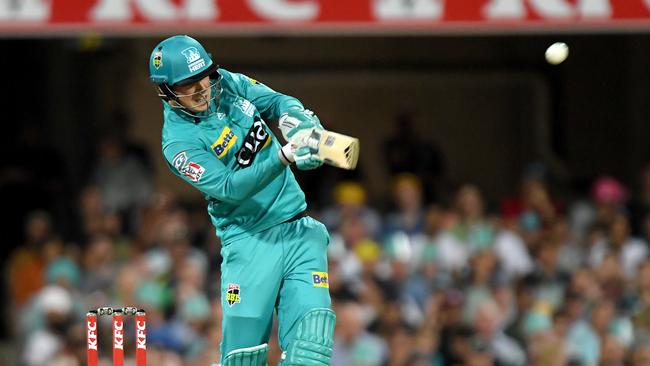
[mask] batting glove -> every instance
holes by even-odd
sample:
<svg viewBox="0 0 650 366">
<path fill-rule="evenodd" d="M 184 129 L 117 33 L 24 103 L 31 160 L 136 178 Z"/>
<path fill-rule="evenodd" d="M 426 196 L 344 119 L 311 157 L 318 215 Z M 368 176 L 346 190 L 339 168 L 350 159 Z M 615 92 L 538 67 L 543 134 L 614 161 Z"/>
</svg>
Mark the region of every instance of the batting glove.
<svg viewBox="0 0 650 366">
<path fill-rule="evenodd" d="M 307 109 L 300 109 L 294 108 L 282 114 L 279 120 L 279 128 L 286 141 L 291 141 L 299 131 L 310 133 L 311 129 L 323 129 L 319 119 L 313 112 Z"/>
<path fill-rule="evenodd" d="M 278 155 L 281 161 L 286 165 L 290 165 L 294 162 L 299 170 L 310 170 L 315 169 L 323 165 L 323 161 L 318 156 L 314 149 L 304 145 L 297 147 L 291 143 L 288 143 L 278 150 Z"/>
<path fill-rule="evenodd" d="M 323 161 L 317 156 L 314 150 L 307 146 L 303 146 L 296 149 L 294 153 L 294 157 L 296 165 L 299 170 L 312 170 L 317 168 L 323 165 Z"/>
</svg>

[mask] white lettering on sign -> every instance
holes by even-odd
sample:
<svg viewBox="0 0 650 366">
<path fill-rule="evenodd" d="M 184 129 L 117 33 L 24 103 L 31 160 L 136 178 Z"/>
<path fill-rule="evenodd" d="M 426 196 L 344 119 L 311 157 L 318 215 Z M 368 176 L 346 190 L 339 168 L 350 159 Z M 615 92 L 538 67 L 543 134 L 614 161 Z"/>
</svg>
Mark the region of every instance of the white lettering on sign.
<svg viewBox="0 0 650 366">
<path fill-rule="evenodd" d="M 121 321 L 114 321 L 114 326 L 113 324 L 114 332 L 114 348 L 117 349 L 123 350 L 123 322 Z"/>
<path fill-rule="evenodd" d="M 20 1 L 12 0 L 0 0 L 0 20 L 10 20 L 33 21 L 46 21 L 50 18 L 52 11 L 52 0 L 24 0 Z"/>
<path fill-rule="evenodd" d="M 584 17 L 599 17 L 608 18 L 612 17 L 613 13 L 612 7 L 611 0 L 583 0 L 578 2 L 577 7 L 579 14 Z"/>
<path fill-rule="evenodd" d="M 373 11 L 376 18 L 386 20 L 415 19 L 441 19 L 444 14 L 444 0 L 375 0 L 373 3 Z"/>
<path fill-rule="evenodd" d="M 215 20 L 218 16 L 218 10 L 215 0 L 186 0 L 184 8 L 186 18 L 196 20 Z"/>
<path fill-rule="evenodd" d="M 95 322 L 88 321 L 87 324 L 87 335 L 88 349 L 97 350 L 97 331 L 96 333 L 97 327 L 97 323 Z"/>
<path fill-rule="evenodd" d="M 253 11 L 263 17 L 274 20 L 281 20 L 294 21 L 301 20 L 305 21 L 314 19 L 318 16 L 320 9 L 320 5 L 318 1 L 310 0 L 295 1 L 283 0 L 249 0 L 248 2 Z"/>
<path fill-rule="evenodd" d="M 574 18 L 608 18 L 612 16 L 612 6 L 610 0 L 578 0 L 575 5 L 567 0 L 491 0 L 483 9 L 484 15 L 489 19 L 502 19 L 506 18 L 523 19 L 527 18 L 526 2 L 540 16 L 544 18 L 553 18 L 557 19 Z"/>
<path fill-rule="evenodd" d="M 133 8 L 137 8 L 142 15 L 149 20 L 178 20 L 186 18 L 189 19 L 206 20 L 215 19 L 218 13 L 215 0 L 187 0 L 177 7 L 172 0 L 98 0 L 97 4 L 90 10 L 90 18 L 93 20 L 108 21 L 121 20 L 127 21 L 132 19 L 135 13 Z"/>
<path fill-rule="evenodd" d="M 137 348 L 146 350 L 146 323 L 143 321 L 138 321 L 136 325 L 137 329 Z"/>
</svg>

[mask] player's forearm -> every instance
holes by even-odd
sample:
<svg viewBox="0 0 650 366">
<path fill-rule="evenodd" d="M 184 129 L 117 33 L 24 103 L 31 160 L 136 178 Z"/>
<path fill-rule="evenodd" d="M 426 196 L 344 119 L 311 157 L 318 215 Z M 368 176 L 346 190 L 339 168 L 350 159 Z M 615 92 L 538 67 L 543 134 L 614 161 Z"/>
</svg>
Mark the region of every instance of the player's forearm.
<svg viewBox="0 0 650 366">
<path fill-rule="evenodd" d="M 263 97 L 256 101 L 256 106 L 265 120 L 278 120 L 282 114 L 293 108 L 304 109 L 302 103 L 297 99 L 293 97 L 279 93 L 274 93 Z"/>
<path fill-rule="evenodd" d="M 286 169 L 286 167 L 277 156 L 273 155 L 270 158 L 252 165 L 245 169 L 235 170 L 221 178 L 223 179 L 204 192 L 209 195 L 232 203 L 239 203 L 253 196 L 265 187 Z"/>
</svg>

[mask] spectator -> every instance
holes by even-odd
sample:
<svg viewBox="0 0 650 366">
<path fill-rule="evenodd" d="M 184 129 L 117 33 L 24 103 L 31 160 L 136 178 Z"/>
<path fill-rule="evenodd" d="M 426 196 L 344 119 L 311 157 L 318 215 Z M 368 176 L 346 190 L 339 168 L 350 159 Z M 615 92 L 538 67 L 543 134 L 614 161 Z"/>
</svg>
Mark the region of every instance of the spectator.
<svg viewBox="0 0 650 366">
<path fill-rule="evenodd" d="M 413 173 L 424 186 L 424 194 L 426 202 L 439 201 L 444 190 L 446 174 L 446 163 L 444 154 L 437 144 L 432 141 L 427 141 L 416 131 L 414 123 L 415 114 L 407 111 L 395 116 L 394 129 L 390 137 L 384 143 L 385 160 L 387 165 L 389 174 L 393 176 L 403 173 Z"/>
<path fill-rule="evenodd" d="M 552 309 L 556 309 L 562 304 L 565 287 L 568 282 L 569 278 L 566 274 L 561 271 L 558 261 L 559 246 L 554 241 L 544 241 L 537 246 L 535 252 L 536 261 L 535 270 L 528 276 L 527 281 L 534 286 L 534 292 L 535 300 L 543 302 L 549 305 Z"/>
<path fill-rule="evenodd" d="M 591 193 L 593 202 L 595 203 L 595 223 L 605 226 L 610 226 L 619 214 L 625 212 L 625 202 L 627 199 L 627 189 L 615 178 L 608 176 L 599 177 L 593 184 Z"/>
<path fill-rule="evenodd" d="M 366 324 L 361 305 L 354 302 L 340 303 L 337 309 L 338 325 L 335 331 L 335 335 L 334 352 L 332 356 L 332 366 L 378 366 L 382 365 L 386 362 L 388 355 L 388 351 L 387 346 L 383 340 L 375 335 L 368 333 L 365 329 Z"/>
<path fill-rule="evenodd" d="M 27 217 L 25 225 L 25 242 L 23 246 L 19 247 L 12 253 L 8 263 L 8 282 L 10 295 L 13 306 L 19 308 L 27 303 L 33 294 L 41 288 L 44 284 L 44 273 L 47 263 L 47 259 L 43 255 L 48 252 L 44 250 L 44 246 L 53 235 L 52 222 L 49 214 L 43 211 L 34 211 Z"/>
<path fill-rule="evenodd" d="M 624 215 L 619 213 L 613 215 L 610 220 L 609 233 L 608 238 L 599 241 L 594 244 L 589 254 L 589 262 L 594 267 L 600 265 L 604 260 L 607 253 L 613 253 L 618 259 L 627 278 L 631 278 L 635 276 L 639 263 L 647 257 L 648 253 L 648 245 L 639 239 L 631 237 L 631 233 L 628 218 Z"/>
<path fill-rule="evenodd" d="M 502 329 L 503 315 L 500 311 L 498 305 L 490 299 L 487 299 L 477 305 L 474 325 L 477 331 L 478 339 L 484 341 L 498 363 L 505 366 L 526 365 L 526 355 L 519 345 L 505 334 Z"/>
<path fill-rule="evenodd" d="M 634 350 L 632 358 L 633 362 L 632 364 L 635 366 L 647 365 L 650 364 L 650 344 L 646 343 L 641 343 L 636 346 Z"/>
<path fill-rule="evenodd" d="M 362 220 L 367 229 L 369 236 L 378 240 L 381 229 L 381 219 L 378 213 L 367 205 L 367 192 L 359 182 L 345 181 L 337 184 L 334 189 L 334 205 L 324 209 L 321 217 L 322 221 L 328 228 L 331 232 L 339 230 L 343 222 L 351 219 L 358 218 Z"/>
<path fill-rule="evenodd" d="M 122 139 L 116 136 L 106 136 L 99 145 L 99 154 L 94 173 L 94 182 L 98 187 L 104 199 L 104 207 L 110 211 L 126 213 L 133 209 L 146 206 L 153 193 L 153 184 L 150 173 L 145 163 L 137 155 L 128 153 Z"/>
<path fill-rule="evenodd" d="M 73 300 L 67 290 L 57 286 L 44 287 L 40 292 L 36 294 L 31 308 L 28 308 L 28 314 L 23 314 L 31 320 L 40 319 L 43 323 L 27 335 L 22 359 L 25 365 L 30 366 L 47 366 L 52 358 L 65 347 L 64 342 L 64 338 L 67 328 L 71 322 L 71 318 L 73 313 Z"/>
<path fill-rule="evenodd" d="M 646 339 L 650 340 L 650 261 L 646 260 L 639 266 L 639 271 L 633 292 L 634 296 L 634 302 L 632 308 L 632 313 L 636 339 Z"/>
<path fill-rule="evenodd" d="M 403 173 L 395 176 L 393 184 L 393 195 L 395 206 L 395 210 L 387 214 L 385 225 L 385 232 L 392 233 L 400 230 L 410 236 L 423 233 L 424 225 L 422 187 L 422 183 L 415 175 L 407 173 Z"/>
<path fill-rule="evenodd" d="M 479 190 L 473 185 L 467 184 L 460 187 L 456 194 L 455 201 L 455 206 L 456 220 L 448 229 L 445 235 L 442 235 L 439 240 L 439 245 L 441 254 L 449 258 L 456 258 L 453 269 L 459 269 L 465 266 L 466 262 L 473 253 L 487 249 L 491 249 L 495 238 L 495 231 L 493 227 L 487 220 L 484 215 L 483 201 Z"/>
<path fill-rule="evenodd" d="M 546 225 L 555 221 L 555 216 L 558 212 L 561 205 L 556 201 L 552 199 L 547 187 L 545 177 L 545 170 L 543 166 L 537 163 L 532 163 L 526 169 L 522 177 L 518 195 L 513 197 L 509 197 L 503 200 L 500 205 L 500 210 L 506 227 L 512 230 L 518 230 L 524 238 L 526 242 L 533 242 L 537 240 L 542 230 L 546 228 Z"/>
</svg>

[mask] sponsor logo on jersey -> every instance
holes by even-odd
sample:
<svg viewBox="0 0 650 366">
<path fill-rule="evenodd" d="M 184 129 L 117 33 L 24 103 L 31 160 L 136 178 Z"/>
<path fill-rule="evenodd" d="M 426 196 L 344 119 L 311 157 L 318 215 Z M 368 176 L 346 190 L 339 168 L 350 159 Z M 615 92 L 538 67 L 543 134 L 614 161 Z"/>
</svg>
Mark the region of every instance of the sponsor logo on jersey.
<svg viewBox="0 0 650 366">
<path fill-rule="evenodd" d="M 225 127 L 221 134 L 218 138 L 211 146 L 218 158 L 222 158 L 235 143 L 238 137 L 231 131 L 229 127 Z"/>
<path fill-rule="evenodd" d="M 162 51 L 157 51 L 154 53 L 153 62 L 153 66 L 157 69 L 158 69 L 163 66 L 162 55 Z"/>
<path fill-rule="evenodd" d="M 186 166 L 188 162 L 187 154 L 184 150 L 174 156 L 172 160 L 172 166 L 178 171 L 182 173 L 182 171 Z"/>
<path fill-rule="evenodd" d="M 226 294 L 226 300 L 227 304 L 231 307 L 235 304 L 241 302 L 240 289 L 240 285 L 238 284 L 229 283 L 228 286 Z"/>
<path fill-rule="evenodd" d="M 328 273 L 326 272 L 312 272 L 312 282 L 314 287 L 316 287 L 329 288 L 329 280 Z"/>
<path fill-rule="evenodd" d="M 242 146 L 236 155 L 237 161 L 242 168 L 245 168 L 251 165 L 257 153 L 269 144 L 271 140 L 269 134 L 265 129 L 262 120 L 256 117 L 255 121 L 249 130 L 245 138 Z"/>
</svg>

